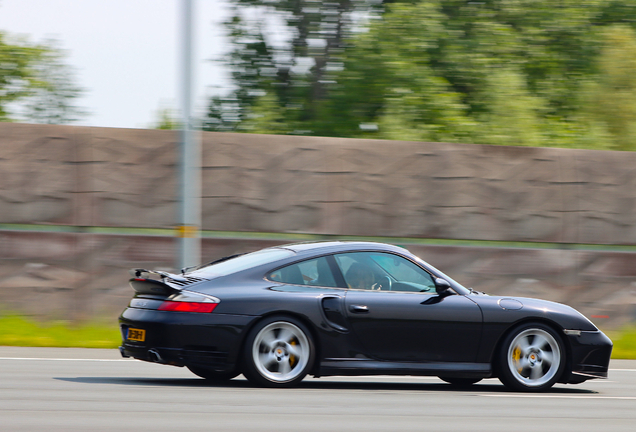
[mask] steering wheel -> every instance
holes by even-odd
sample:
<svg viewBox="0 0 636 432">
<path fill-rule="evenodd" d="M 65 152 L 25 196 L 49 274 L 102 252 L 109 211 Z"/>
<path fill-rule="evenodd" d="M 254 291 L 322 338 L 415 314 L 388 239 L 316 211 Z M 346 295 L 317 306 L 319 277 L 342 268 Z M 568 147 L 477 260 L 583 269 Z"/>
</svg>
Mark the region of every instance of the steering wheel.
<svg viewBox="0 0 636 432">
<path fill-rule="evenodd" d="M 392 289 L 392 283 L 391 279 L 387 276 L 386 275 L 380 277 L 375 285 L 377 290 L 380 290 L 387 291 Z"/>
</svg>

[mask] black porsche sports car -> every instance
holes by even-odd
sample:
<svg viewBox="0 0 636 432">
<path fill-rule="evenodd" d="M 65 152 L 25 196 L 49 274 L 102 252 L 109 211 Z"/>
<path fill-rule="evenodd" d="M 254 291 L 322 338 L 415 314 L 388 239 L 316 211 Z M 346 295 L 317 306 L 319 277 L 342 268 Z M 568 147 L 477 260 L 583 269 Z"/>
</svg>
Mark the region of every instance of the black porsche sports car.
<svg viewBox="0 0 636 432">
<path fill-rule="evenodd" d="M 123 340 L 120 350 L 123 356 L 163 364 L 188 367 L 194 374 L 210 380 L 228 380 L 241 373 L 253 383 L 266 386 L 292 386 L 309 374 L 316 376 L 349 375 L 431 375 L 455 385 L 469 385 L 488 377 L 497 377 L 510 389 L 535 391 L 548 389 L 556 383 L 580 383 L 588 379 L 606 377 L 613 343 L 578 311 L 561 304 L 534 299 L 489 296 L 463 286 L 403 248 L 382 243 L 333 241 L 292 244 L 224 258 L 177 274 L 133 268 L 130 283 L 136 294 L 119 319 Z"/>
</svg>

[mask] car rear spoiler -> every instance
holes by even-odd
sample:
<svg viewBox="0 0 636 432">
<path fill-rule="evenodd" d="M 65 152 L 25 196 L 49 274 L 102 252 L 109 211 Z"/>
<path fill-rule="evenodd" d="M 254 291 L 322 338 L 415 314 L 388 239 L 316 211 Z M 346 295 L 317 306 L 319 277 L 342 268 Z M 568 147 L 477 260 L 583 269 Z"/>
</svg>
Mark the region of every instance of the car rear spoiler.
<svg viewBox="0 0 636 432">
<path fill-rule="evenodd" d="M 145 294 L 154 293 L 171 293 L 180 292 L 184 287 L 201 282 L 206 281 L 211 279 L 205 277 L 189 275 L 180 275 L 157 270 L 135 269 L 131 269 L 130 274 L 134 277 L 130 281 L 131 285 L 136 292 Z M 154 275 L 160 276 L 161 280 L 150 277 Z"/>
<path fill-rule="evenodd" d="M 129 283 L 136 293 L 141 294 L 151 294 L 168 295 L 180 292 L 182 288 L 169 285 L 164 282 L 166 278 L 179 282 L 188 282 L 182 276 L 161 271 L 141 269 L 132 269 L 128 272 L 134 277 L 129 280 Z M 152 275 L 159 275 L 162 280 L 153 279 L 149 277 Z"/>
<path fill-rule="evenodd" d="M 188 280 L 180 275 L 174 274 L 167 272 L 157 270 L 153 270 L 141 269 L 138 268 L 129 270 L 129 272 L 133 277 L 137 278 L 141 278 L 145 274 L 152 274 L 161 276 L 161 278 L 169 278 L 176 281 L 183 282 L 188 282 Z"/>
</svg>

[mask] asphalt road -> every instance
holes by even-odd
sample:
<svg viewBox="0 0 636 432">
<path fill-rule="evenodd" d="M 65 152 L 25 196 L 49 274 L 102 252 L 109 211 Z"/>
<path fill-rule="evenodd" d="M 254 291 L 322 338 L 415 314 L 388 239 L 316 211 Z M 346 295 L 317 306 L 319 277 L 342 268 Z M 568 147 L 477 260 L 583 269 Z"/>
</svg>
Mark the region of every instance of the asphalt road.
<svg viewBox="0 0 636 432">
<path fill-rule="evenodd" d="M 420 377 L 307 378 L 297 389 L 265 389 L 253 387 L 241 376 L 222 386 L 211 385 L 193 375 L 186 369 L 152 364 L 120 358 L 117 350 L 103 350 L 0 347 L 0 431 L 126 431 L 130 430 L 159 431 L 331 431 L 570 431 L 636 431 L 636 361 L 613 361 L 609 380 L 595 380 L 574 386 L 557 385 L 550 393 L 526 394 L 506 391 L 497 380 L 485 380 L 468 390 L 456 390 L 436 378 Z"/>
</svg>

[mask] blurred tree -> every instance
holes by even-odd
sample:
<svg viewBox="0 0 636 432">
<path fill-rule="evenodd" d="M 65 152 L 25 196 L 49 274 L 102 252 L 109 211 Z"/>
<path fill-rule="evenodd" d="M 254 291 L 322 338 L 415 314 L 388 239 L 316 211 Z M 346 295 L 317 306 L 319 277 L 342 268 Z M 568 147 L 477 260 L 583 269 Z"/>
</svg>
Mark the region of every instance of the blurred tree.
<svg viewBox="0 0 636 432">
<path fill-rule="evenodd" d="M 616 25 L 608 28 L 603 34 L 604 47 L 599 60 L 599 78 L 590 88 L 590 99 L 589 110 L 593 118 L 602 122 L 606 127 L 612 142 L 612 148 L 619 150 L 636 150 L 636 33 L 629 27 L 622 25 Z"/>
<path fill-rule="evenodd" d="M 84 91 L 74 83 L 74 76 L 72 68 L 64 63 L 65 57 L 63 50 L 58 47 L 58 42 L 49 39 L 44 45 L 44 49 L 39 59 L 33 65 L 35 81 L 24 101 L 22 115 L 27 121 L 37 123 L 60 124 L 71 123 L 80 119 L 88 113 L 84 110 L 75 105 L 75 99 Z"/>
<path fill-rule="evenodd" d="M 39 47 L 29 46 L 25 44 L 11 44 L 6 41 L 6 37 L 4 33 L 0 31 L 0 121 L 9 121 L 9 115 L 7 105 L 21 98 L 26 97 L 29 93 L 31 88 L 36 85 L 35 73 L 33 66 L 41 57 L 43 53 L 43 48 Z"/>
<path fill-rule="evenodd" d="M 290 129 L 291 126 L 285 115 L 287 111 L 281 105 L 274 93 L 270 92 L 258 98 L 251 107 L 249 113 L 241 124 L 238 130 L 242 132 L 257 133 L 280 134 L 286 134 L 292 132 Z"/>
<path fill-rule="evenodd" d="M 0 121 L 9 121 L 18 119 L 36 123 L 70 123 L 87 114 L 73 103 L 75 98 L 79 96 L 82 90 L 73 83 L 73 70 L 64 61 L 64 54 L 55 41 L 50 40 L 43 44 L 35 45 L 23 40 L 8 41 L 5 33 L 0 32 Z"/>
<path fill-rule="evenodd" d="M 607 148 L 609 134 L 601 117 L 590 118 L 588 106 L 596 103 L 586 96 L 593 81 L 602 80 L 607 68 L 599 67 L 598 60 L 604 45 L 600 36 L 603 28 L 618 21 L 635 25 L 636 1 L 589 0 L 585 2 L 570 0 L 494 0 L 475 2 L 460 0 L 429 0 L 391 4 L 381 19 L 371 23 L 368 32 L 356 36 L 344 55 L 344 70 L 337 77 L 323 120 L 332 135 L 342 136 L 522 145 Z M 616 50 L 630 57 L 634 51 L 624 44 Z M 360 128 L 372 124 L 375 128 Z"/>
<path fill-rule="evenodd" d="M 335 73 L 342 68 L 342 56 L 345 46 L 345 40 L 350 36 L 356 22 L 361 22 L 382 4 L 382 0 L 335 0 L 331 2 L 321 2 L 313 0 L 236 0 L 233 16 L 226 24 L 233 48 L 224 62 L 229 66 L 235 88 L 230 94 L 212 98 L 204 128 L 208 130 L 227 131 L 238 130 L 242 121 L 254 119 L 250 112 L 256 104 L 277 102 L 277 112 L 287 120 L 287 133 L 318 134 L 321 105 L 328 97 L 330 87 L 335 83 Z"/>
<path fill-rule="evenodd" d="M 177 119 L 173 109 L 167 108 L 162 108 L 156 111 L 157 121 L 152 127 L 153 129 L 166 130 L 175 130 L 180 129 L 180 123 Z"/>
<path fill-rule="evenodd" d="M 629 148 L 626 140 L 631 134 L 631 104 L 636 94 L 614 88 L 616 80 L 631 89 L 628 70 L 635 51 L 624 32 L 636 25 L 636 0 L 483 0 L 478 2 L 463 0 L 432 0 L 385 2 L 344 1 L 331 3 L 296 0 L 264 1 L 235 0 L 238 11 L 229 25 L 235 48 L 229 58 L 236 90 L 226 98 L 216 97 L 210 104 L 208 130 L 258 131 L 264 133 L 304 133 L 314 135 L 524 145 L 596 148 Z M 258 26 L 251 25 L 240 15 L 248 5 L 262 18 L 264 10 L 276 10 L 284 24 L 262 20 Z M 288 29 L 290 44 L 277 44 L 267 38 L 266 26 Z M 608 109 L 612 101 L 620 101 L 621 108 Z M 621 37 L 615 25 L 622 25 Z"/>
<path fill-rule="evenodd" d="M 344 59 L 343 70 L 337 77 L 337 83 L 332 89 L 331 97 L 323 109 L 324 135 L 412 140 L 451 141 L 457 139 L 466 140 L 475 123 L 467 115 L 468 107 L 460 94 L 444 76 L 437 74 L 434 68 L 435 52 L 446 31 L 444 24 L 445 17 L 436 2 L 423 2 L 416 4 L 394 4 L 382 19 L 372 22 L 368 31 L 356 36 Z"/>
</svg>

